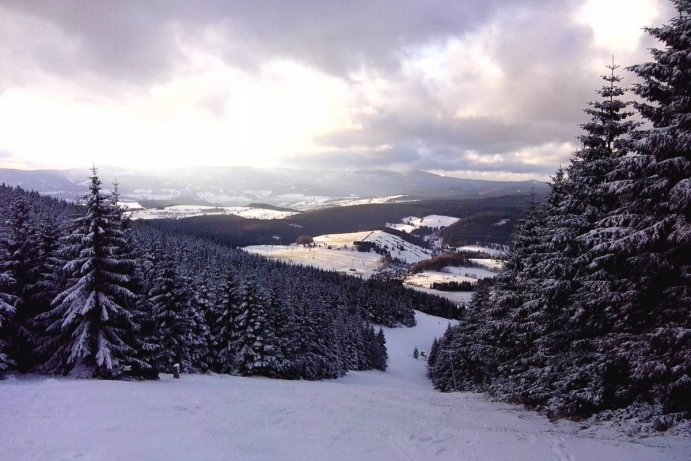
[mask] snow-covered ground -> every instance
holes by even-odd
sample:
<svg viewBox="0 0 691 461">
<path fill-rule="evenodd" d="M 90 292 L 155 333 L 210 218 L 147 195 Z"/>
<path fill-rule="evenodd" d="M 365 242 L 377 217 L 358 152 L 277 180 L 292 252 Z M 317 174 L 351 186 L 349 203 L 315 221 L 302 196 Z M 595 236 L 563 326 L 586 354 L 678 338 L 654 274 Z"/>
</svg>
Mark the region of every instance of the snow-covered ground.
<svg viewBox="0 0 691 461">
<path fill-rule="evenodd" d="M 344 247 L 349 249 L 353 248 L 353 243 L 356 241 L 360 241 L 369 235 L 371 231 L 364 231 L 362 232 L 345 233 L 335 234 L 328 234 L 314 237 L 313 239 L 315 243 L 319 245 L 330 246 L 334 248 L 342 248 Z"/>
<path fill-rule="evenodd" d="M 432 251 L 406 241 L 397 236 L 381 231 L 376 230 L 367 234 L 362 240 L 367 242 L 371 242 L 388 251 L 392 257 L 401 260 L 408 264 L 413 264 L 428 259 L 432 257 Z"/>
<path fill-rule="evenodd" d="M 387 250 L 392 256 L 408 263 L 415 263 L 430 258 L 433 253 L 429 250 L 408 242 L 399 237 L 379 230 L 370 231 L 336 234 L 331 234 L 314 237 L 314 240 L 317 245 L 335 248 L 353 248 L 354 241 L 362 241 L 374 243 L 379 247 Z"/>
<path fill-rule="evenodd" d="M 370 197 L 366 198 L 356 197 L 337 197 L 315 196 L 300 196 L 296 194 L 294 195 L 283 195 L 275 197 L 276 200 L 287 201 L 291 207 L 303 211 L 331 207 L 341 207 L 372 204 L 380 204 L 393 202 L 412 201 L 405 199 L 406 195 L 395 195 L 383 197 Z"/>
<path fill-rule="evenodd" d="M 171 206 L 160 209 L 144 209 L 136 202 L 129 202 L 132 204 L 139 205 L 139 207 L 127 207 L 131 212 L 131 219 L 177 219 L 208 215 L 234 215 L 249 219 L 283 219 L 299 213 L 288 211 L 279 211 L 270 209 L 251 207 L 229 207 L 213 206 L 191 205 L 179 205 Z"/>
<path fill-rule="evenodd" d="M 413 230 L 420 227 L 427 227 L 439 229 L 443 227 L 447 227 L 459 221 L 459 218 L 440 215 L 429 215 L 422 218 L 411 216 L 403 218 L 400 223 L 388 223 L 387 226 L 398 230 L 410 233 Z"/>
<path fill-rule="evenodd" d="M 382 256 L 375 253 L 354 251 L 354 241 L 362 241 L 371 242 L 382 248 L 386 249 L 392 256 L 408 263 L 414 263 L 431 258 L 431 251 L 408 242 L 396 236 L 380 231 L 366 231 L 360 232 L 322 235 L 313 238 L 316 246 L 309 248 L 305 248 L 296 245 L 284 246 L 257 245 L 245 247 L 245 251 L 293 263 L 313 266 L 326 270 L 335 270 L 369 277 L 380 269 Z"/>
<path fill-rule="evenodd" d="M 412 285 L 416 285 L 426 287 L 430 287 L 434 283 L 465 282 L 476 283 L 478 279 L 467 276 L 437 271 L 423 271 L 421 272 L 412 274 L 405 278 L 405 283 Z"/>
<path fill-rule="evenodd" d="M 481 268 L 460 266 L 447 266 L 442 269 L 442 272 L 451 274 L 464 276 L 476 279 L 490 278 L 495 276 L 496 272 Z"/>
<path fill-rule="evenodd" d="M 295 264 L 316 267 L 321 269 L 342 272 L 367 278 L 378 272 L 381 266 L 381 256 L 375 253 L 358 252 L 352 249 L 330 249 L 322 247 L 304 247 L 296 245 L 285 246 L 279 245 L 256 245 L 244 247 L 244 251 Z"/>
<path fill-rule="evenodd" d="M 210 375 L 184 376 L 177 381 L 166 375 L 154 382 L 122 382 L 35 377 L 0 380 L 0 448 L 2 460 L 303 460 L 447 460 L 451 461 L 522 460 L 615 460 L 642 461 L 689 460 L 691 438 L 680 436 L 630 438 L 611 429 L 582 429 L 579 423 L 564 421 L 552 423 L 544 417 L 512 405 L 491 402 L 481 395 L 466 393 L 444 394 L 434 391 L 425 377 L 425 361 L 412 358 L 413 347 L 427 352 L 433 337 L 442 335 L 449 321 L 417 312 L 418 327 L 407 329 L 385 329 L 390 358 L 388 372 L 352 372 L 342 379 L 318 382 L 290 381 Z"/>
<path fill-rule="evenodd" d="M 504 251 L 488 247 L 481 246 L 475 245 L 467 245 L 456 248 L 459 250 L 474 252 L 482 252 L 487 254 L 493 257 L 498 257 L 503 255 Z"/>
<path fill-rule="evenodd" d="M 458 304 L 465 304 L 469 303 L 473 295 L 473 292 L 453 291 L 444 291 L 436 290 L 423 286 L 406 283 L 403 284 L 407 287 L 419 291 L 444 298 Z"/>
<path fill-rule="evenodd" d="M 491 270 L 500 270 L 503 266 L 503 262 L 500 260 L 485 258 L 470 258 L 470 261 L 476 264 L 486 267 Z"/>
</svg>

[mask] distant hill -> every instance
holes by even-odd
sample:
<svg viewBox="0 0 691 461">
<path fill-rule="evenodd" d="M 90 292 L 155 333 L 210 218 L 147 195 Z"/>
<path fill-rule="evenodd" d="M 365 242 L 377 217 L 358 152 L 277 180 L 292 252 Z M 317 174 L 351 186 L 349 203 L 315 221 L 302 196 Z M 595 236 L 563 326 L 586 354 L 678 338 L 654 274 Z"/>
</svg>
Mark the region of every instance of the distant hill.
<svg viewBox="0 0 691 461">
<path fill-rule="evenodd" d="M 284 219 L 272 220 L 245 219 L 233 216 L 203 216 L 184 219 L 152 221 L 152 225 L 168 230 L 194 235 L 208 237 L 233 246 L 241 246 L 267 244 L 291 244 L 300 235 L 319 235 L 382 229 L 387 223 L 395 223 L 406 217 L 413 216 L 443 215 L 461 218 L 458 222 L 441 230 L 447 244 L 457 245 L 481 242 L 508 243 L 513 229 L 529 201 L 529 195 L 510 195 L 512 196 L 454 200 L 429 200 L 412 202 L 335 207 L 304 212 Z"/>
<path fill-rule="evenodd" d="M 447 177 L 420 171 L 404 173 L 380 170 L 366 171 L 323 171 L 280 168 L 258 168 L 242 167 L 171 169 L 141 171 L 104 167 L 99 169 L 99 174 L 106 189 L 117 179 L 122 200 L 137 201 L 149 208 L 174 205 L 208 205 L 245 206 L 251 203 L 260 203 L 280 208 L 311 209 L 345 204 L 364 199 L 389 203 L 402 201 L 440 199 L 462 199 L 526 194 L 533 190 L 539 193 L 546 191 L 546 184 L 534 181 L 512 182 L 472 180 Z M 15 185 L 58 198 L 75 200 L 86 193 L 88 168 L 65 170 L 22 170 L 0 169 L 0 183 Z"/>
</svg>

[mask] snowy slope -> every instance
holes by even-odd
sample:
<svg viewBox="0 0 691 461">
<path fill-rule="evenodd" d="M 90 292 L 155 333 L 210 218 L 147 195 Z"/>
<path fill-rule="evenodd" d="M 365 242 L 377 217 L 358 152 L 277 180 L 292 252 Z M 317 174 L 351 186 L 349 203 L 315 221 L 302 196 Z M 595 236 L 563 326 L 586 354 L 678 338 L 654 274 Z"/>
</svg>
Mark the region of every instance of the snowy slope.
<svg viewBox="0 0 691 461">
<path fill-rule="evenodd" d="M 177 219 L 208 215 L 234 215 L 249 219 L 283 219 L 299 213 L 294 212 L 252 207 L 224 207 L 193 205 L 176 205 L 158 209 L 152 209 L 132 208 L 131 219 Z"/>
<path fill-rule="evenodd" d="M 428 259 L 432 257 L 432 251 L 413 244 L 406 241 L 397 236 L 381 231 L 371 231 L 362 241 L 371 242 L 375 244 L 379 247 L 387 250 L 393 258 L 399 259 L 409 264 L 416 263 Z"/>
<path fill-rule="evenodd" d="M 470 261 L 476 264 L 486 267 L 491 270 L 500 270 L 503 266 L 503 262 L 500 260 L 484 258 L 470 258 Z"/>
<path fill-rule="evenodd" d="M 442 272 L 451 274 L 464 276 L 476 279 L 491 278 L 498 274 L 486 269 L 472 267 L 458 266 L 447 266 L 442 269 Z"/>
<path fill-rule="evenodd" d="M 493 257 L 503 256 L 504 251 L 488 247 L 481 246 L 475 245 L 465 245 L 467 246 L 462 246 L 457 249 L 459 250 L 473 252 L 480 252 L 485 253 Z"/>
<path fill-rule="evenodd" d="M 422 218 L 411 216 L 403 218 L 400 223 L 389 223 L 387 226 L 401 231 L 410 232 L 415 229 L 423 226 L 438 229 L 443 227 L 447 227 L 454 224 L 459 221 L 459 218 L 440 215 L 429 215 Z"/>
<path fill-rule="evenodd" d="M 297 264 L 307 265 L 327 270 L 333 270 L 368 277 L 377 272 L 381 267 L 381 254 L 354 251 L 354 241 L 361 241 L 371 242 L 390 252 L 391 256 L 409 263 L 414 263 L 431 258 L 431 251 L 410 243 L 396 236 L 380 231 L 368 231 L 339 234 L 331 234 L 314 237 L 315 247 L 305 248 L 296 245 L 284 246 L 257 245 L 245 247 L 245 251 Z"/>
<path fill-rule="evenodd" d="M 405 278 L 406 284 L 422 286 L 430 288 L 433 283 L 466 282 L 476 283 L 478 279 L 468 276 L 444 272 L 434 271 L 424 271 L 412 274 Z"/>
<path fill-rule="evenodd" d="M 643 461 L 687 460 L 691 449 L 691 439 L 678 436 L 653 437 L 633 439 L 605 430 L 580 431 L 577 422 L 550 423 L 546 418 L 514 406 L 490 402 L 480 395 L 467 393 L 442 394 L 433 390 L 425 377 L 425 361 L 412 359 L 412 348 L 428 350 L 432 336 L 441 336 L 449 321 L 417 313 L 417 328 L 386 330 L 390 356 L 389 372 L 354 372 L 341 379 L 321 382 L 289 381 L 209 375 L 184 376 L 178 381 L 166 375 L 158 382 L 127 382 L 34 378 L 0 380 L 0 444 L 3 461 L 26 460 L 326 460 L 342 461 L 421 460 L 459 461 L 612 460 Z"/>
<path fill-rule="evenodd" d="M 331 250 L 323 247 L 307 248 L 295 245 L 286 246 L 276 245 L 255 245 L 242 248 L 246 251 L 290 263 L 314 267 L 326 270 L 331 270 L 367 278 L 378 272 L 381 267 L 381 256 L 375 253 L 369 253 L 359 252 L 352 249 L 344 249 L 340 246 Z"/>
</svg>

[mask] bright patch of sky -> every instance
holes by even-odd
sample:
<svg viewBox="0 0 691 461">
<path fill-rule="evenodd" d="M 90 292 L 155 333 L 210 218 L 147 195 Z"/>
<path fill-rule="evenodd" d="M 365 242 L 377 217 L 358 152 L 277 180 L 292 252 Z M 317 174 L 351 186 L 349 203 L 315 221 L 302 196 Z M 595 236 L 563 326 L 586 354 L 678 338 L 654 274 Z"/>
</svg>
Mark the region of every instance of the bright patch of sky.
<svg viewBox="0 0 691 461">
<path fill-rule="evenodd" d="M 228 165 L 419 169 L 486 179 L 547 178 L 577 147 L 578 124 L 585 122 L 582 111 L 601 84 L 600 76 L 613 53 L 622 67 L 646 60 L 650 40 L 641 27 L 658 24 L 670 15 L 670 6 L 662 0 L 590 0 L 578 1 L 523 0 L 512 3 L 471 1 L 456 5 L 434 0 L 424 7 L 416 2 L 356 2 L 347 9 L 314 0 L 302 0 L 290 6 L 261 1 L 250 4 L 203 2 L 193 10 L 156 0 L 147 3 L 91 1 L 92 9 L 60 6 L 60 2 L 10 1 L 0 7 L 0 155 L 0 167 L 39 168 L 83 167 L 95 164 L 133 167 L 175 167 Z"/>
</svg>

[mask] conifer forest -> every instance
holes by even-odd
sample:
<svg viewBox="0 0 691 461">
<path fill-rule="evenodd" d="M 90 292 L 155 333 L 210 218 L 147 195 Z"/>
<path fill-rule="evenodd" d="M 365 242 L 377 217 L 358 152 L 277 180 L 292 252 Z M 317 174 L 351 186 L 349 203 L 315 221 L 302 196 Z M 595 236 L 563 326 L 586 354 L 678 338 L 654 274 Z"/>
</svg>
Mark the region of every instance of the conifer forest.
<svg viewBox="0 0 691 461">
<path fill-rule="evenodd" d="M 433 430 L 464 418 L 469 425 L 475 417 L 455 414 L 458 401 L 474 408 L 499 401 L 505 416 L 510 403 L 551 425 L 635 421 L 658 433 L 691 428 L 691 0 L 670 0 L 676 12 L 665 24 L 644 29 L 652 44 L 647 62 L 635 64 L 611 58 L 583 111 L 577 146 L 567 162 L 550 174 L 548 193 L 532 193 L 524 208 L 513 205 L 531 189 L 503 197 L 484 192 L 472 206 L 447 191 L 430 199 L 423 190 L 383 198 L 342 194 L 328 204 L 346 198 L 359 207 L 307 208 L 323 194 L 284 193 L 307 204 L 303 211 L 271 203 L 253 217 L 199 215 L 194 219 L 135 219 L 120 197 L 125 184 L 107 184 L 97 165 L 83 174 L 84 195 L 72 202 L 12 184 L 0 184 L 0 381 L 34 384 L 33 380 L 85 385 L 178 386 L 201 383 L 238 407 L 243 404 L 216 390 L 242 382 L 249 388 L 274 389 L 289 402 L 297 385 L 309 387 L 320 405 L 335 422 L 341 409 L 372 425 L 343 432 L 352 446 L 369 443 L 372 432 L 392 445 L 390 459 L 425 459 L 431 451 L 398 450 L 404 445 L 449 444 L 456 434 L 440 440 L 417 429 L 403 436 L 388 427 L 401 419 L 396 403 L 425 424 L 444 413 Z M 348 129 L 332 135 L 330 150 L 364 162 L 368 151 L 374 158 L 396 143 L 386 137 L 415 122 L 372 105 L 356 113 L 366 122 L 349 121 Z M 338 272 L 266 258 L 235 245 L 267 247 L 289 236 L 288 248 L 340 252 L 358 262 Z M 335 410 L 324 402 L 341 393 L 321 387 L 330 381 L 351 384 L 365 409 L 359 410 L 344 397 Z M 370 152 L 357 141 L 336 149 L 338 141 L 374 125 L 377 143 Z M 433 212 L 401 221 L 403 210 L 426 210 L 443 205 L 445 210 L 473 210 L 473 219 Z M 431 178 L 435 163 L 419 175 L 421 184 L 458 184 L 442 176 Z M 357 98 L 399 87 L 361 84 Z M 408 276 L 426 277 L 427 272 L 440 276 L 425 287 L 405 283 Z M 268 413 L 280 423 L 299 413 L 296 408 L 274 413 L 271 400 Z M 440 126 L 426 120 L 417 128 L 455 139 Z M 174 206 L 222 210 L 229 205 L 169 202 Z M 424 161 L 431 148 L 418 155 L 402 143 L 401 164 L 409 157 Z M 426 344 L 413 335 L 415 324 L 433 332 Z M 180 420 L 193 421 L 194 405 L 183 401 Z M 277 67 L 312 79 L 312 67 Z M 362 71 L 347 74 L 349 83 L 381 74 Z M 387 219 L 399 221 L 382 231 L 365 226 Z M 380 420 L 366 412 L 377 403 L 385 406 Z M 488 241 L 464 241 L 479 228 Z M 421 112 L 430 118 L 446 114 L 447 107 Z M 548 439 L 551 451 L 562 454 L 560 440 Z M 488 249 L 486 256 L 462 250 L 462 246 Z M 325 61 L 338 47 L 328 46 L 318 54 Z M 333 237 L 353 234 L 363 238 L 345 243 Z M 261 243 L 248 238 L 253 229 L 262 229 Z M 395 75 L 416 74 L 412 63 Z M 0 420 L 19 411 L 0 408 Z M 268 213 L 289 217 L 269 224 Z M 368 277 L 364 261 L 378 265 Z M 201 41 L 215 43 L 216 29 Z M 313 459 L 300 449 L 294 459 Z M 445 161 L 453 157 L 440 140 Z M 264 453 L 260 442 L 247 453 Z M 462 135 L 482 137 L 483 128 Z M 420 145 L 417 132 L 405 140 Z M 480 266 L 480 259 L 493 260 L 494 266 Z M 392 372 L 394 358 L 405 365 Z M 418 87 L 400 85 L 414 94 Z M 332 83 L 337 92 L 348 86 Z"/>
<path fill-rule="evenodd" d="M 478 289 L 463 319 L 434 343 L 427 370 L 436 387 L 443 391 L 468 390 L 487 392 L 500 399 L 542 409 L 555 417 L 583 418 L 598 413 L 626 412 L 642 415 L 663 429 L 691 416 L 691 55 L 691 1 L 675 0 L 679 14 L 666 25 L 646 30 L 663 45 L 652 51 L 652 61 L 627 68 L 639 78 L 630 90 L 620 86 L 622 68 L 613 63 L 607 67 L 602 86 L 585 111 L 590 120 L 582 124 L 581 149 L 574 153 L 568 166 L 554 172 L 548 197 L 542 202 L 532 201 L 515 233 L 502 272 L 491 284 Z"/>
</svg>

